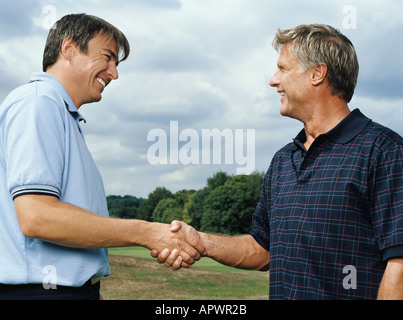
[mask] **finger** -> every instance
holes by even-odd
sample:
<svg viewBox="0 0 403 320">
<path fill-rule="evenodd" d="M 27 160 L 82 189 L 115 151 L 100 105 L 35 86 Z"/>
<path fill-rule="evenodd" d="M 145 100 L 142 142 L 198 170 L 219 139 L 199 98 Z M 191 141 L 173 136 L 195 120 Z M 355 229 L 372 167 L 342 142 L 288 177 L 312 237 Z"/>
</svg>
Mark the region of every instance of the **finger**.
<svg viewBox="0 0 403 320">
<path fill-rule="evenodd" d="M 180 256 L 181 256 L 183 261 L 189 265 L 191 265 L 195 263 L 195 259 L 191 257 L 188 253 L 182 250 L 180 252 Z"/>
<path fill-rule="evenodd" d="M 182 257 L 180 256 L 178 256 L 176 260 L 174 262 L 171 267 L 172 270 L 175 271 L 179 270 L 181 267 L 182 261 Z"/>
<path fill-rule="evenodd" d="M 200 252 L 196 250 L 196 249 L 189 245 L 189 244 L 186 243 L 181 246 L 181 251 L 186 252 L 192 259 L 196 261 L 200 260 L 201 256 Z M 183 259 L 187 262 L 188 262 L 187 259 Z M 186 258 L 183 256 L 182 254 L 182 258 Z"/>
<path fill-rule="evenodd" d="M 165 249 L 158 255 L 157 260 L 157 262 L 161 264 L 162 263 L 164 263 L 170 254 L 170 250 L 169 249 Z"/>
<path fill-rule="evenodd" d="M 181 222 L 177 220 L 173 220 L 171 223 L 170 229 L 172 232 L 176 232 L 180 230 L 182 226 Z"/>
<path fill-rule="evenodd" d="M 187 263 L 182 260 L 182 262 L 181 267 L 184 268 L 190 268 L 193 266 Z"/>
<path fill-rule="evenodd" d="M 171 253 L 167 258 L 164 263 L 165 266 L 167 267 L 171 267 L 177 258 L 178 258 L 179 252 L 177 249 L 173 249 Z"/>
<path fill-rule="evenodd" d="M 159 253 L 158 250 L 154 249 L 150 252 L 150 253 L 153 258 L 157 258 Z"/>
</svg>

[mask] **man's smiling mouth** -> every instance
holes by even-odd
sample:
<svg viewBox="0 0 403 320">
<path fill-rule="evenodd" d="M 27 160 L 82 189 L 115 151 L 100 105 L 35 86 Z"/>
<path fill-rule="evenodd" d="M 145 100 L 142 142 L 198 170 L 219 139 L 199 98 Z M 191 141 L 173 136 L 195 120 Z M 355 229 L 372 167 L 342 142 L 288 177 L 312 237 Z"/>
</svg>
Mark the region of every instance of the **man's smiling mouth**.
<svg viewBox="0 0 403 320">
<path fill-rule="evenodd" d="M 96 80 L 105 87 L 106 87 L 106 83 L 100 78 L 97 78 Z"/>
</svg>

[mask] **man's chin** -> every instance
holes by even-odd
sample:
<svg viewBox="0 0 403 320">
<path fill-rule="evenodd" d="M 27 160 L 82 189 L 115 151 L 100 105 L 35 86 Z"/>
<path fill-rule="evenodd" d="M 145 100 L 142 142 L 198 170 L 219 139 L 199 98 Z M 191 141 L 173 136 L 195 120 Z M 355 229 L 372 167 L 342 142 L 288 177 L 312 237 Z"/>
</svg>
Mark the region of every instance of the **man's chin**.
<svg viewBox="0 0 403 320">
<path fill-rule="evenodd" d="M 89 103 L 93 103 L 98 102 L 102 100 L 102 94 L 98 94 L 98 95 L 93 96 L 90 101 Z"/>
<path fill-rule="evenodd" d="M 97 97 L 89 99 L 82 104 L 82 105 L 94 103 L 101 101 L 102 97 L 102 96 L 98 97 Z"/>
<path fill-rule="evenodd" d="M 294 119 L 299 120 L 296 114 L 291 111 L 293 110 L 290 110 L 290 109 L 283 106 L 282 107 L 280 110 L 280 114 L 285 117 L 293 118 Z"/>
<path fill-rule="evenodd" d="M 287 110 L 286 106 L 282 105 L 280 109 L 280 114 L 283 116 L 290 117 L 290 113 L 288 109 Z"/>
</svg>

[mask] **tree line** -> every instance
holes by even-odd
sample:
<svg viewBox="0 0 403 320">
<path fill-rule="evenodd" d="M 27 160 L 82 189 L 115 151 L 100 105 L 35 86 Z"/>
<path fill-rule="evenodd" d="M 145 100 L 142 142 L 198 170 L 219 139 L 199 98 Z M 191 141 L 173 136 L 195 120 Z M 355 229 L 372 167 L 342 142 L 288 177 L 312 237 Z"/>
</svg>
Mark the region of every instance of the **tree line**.
<svg viewBox="0 0 403 320">
<path fill-rule="evenodd" d="M 259 200 L 264 173 L 255 172 L 249 175 L 230 175 L 221 171 L 207 179 L 207 185 L 199 190 L 181 190 L 174 193 L 164 187 L 157 187 L 146 199 L 128 195 L 122 197 L 114 195 L 107 196 L 108 209 L 111 216 L 122 218 L 139 219 L 154 222 L 171 223 L 172 220 L 181 220 L 193 226 L 198 230 L 206 232 L 228 234 L 232 235 L 250 233 L 252 226 L 251 219 L 256 206 Z"/>
</svg>

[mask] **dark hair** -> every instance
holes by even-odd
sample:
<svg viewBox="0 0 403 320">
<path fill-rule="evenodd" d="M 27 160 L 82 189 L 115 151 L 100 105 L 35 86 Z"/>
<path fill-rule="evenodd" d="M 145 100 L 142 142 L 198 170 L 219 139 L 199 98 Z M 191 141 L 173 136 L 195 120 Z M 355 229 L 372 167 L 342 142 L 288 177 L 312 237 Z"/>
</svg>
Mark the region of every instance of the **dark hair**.
<svg viewBox="0 0 403 320">
<path fill-rule="evenodd" d="M 327 78 L 332 94 L 338 96 L 347 102 L 351 100 L 356 86 L 359 70 L 359 65 L 355 49 L 351 41 L 338 30 L 330 26 L 321 24 L 313 24 L 309 25 L 302 25 L 286 30 L 279 30 L 274 38 L 273 45 L 278 52 L 285 43 L 292 42 L 291 51 L 296 60 L 298 60 L 305 70 L 309 68 L 314 67 L 322 63 L 326 64 L 328 69 Z"/>
<path fill-rule="evenodd" d="M 88 47 L 88 42 L 100 32 L 102 32 L 109 36 L 114 38 L 117 44 L 118 50 L 118 62 L 126 60 L 130 52 L 130 46 L 126 37 L 120 30 L 104 20 L 95 16 L 90 15 L 84 14 L 73 14 L 67 15 L 57 21 L 50 31 L 47 40 L 44 52 L 43 61 L 43 70 L 44 72 L 58 60 L 59 55 L 63 41 L 67 38 L 71 38 L 73 40 L 83 53 L 87 53 Z"/>
</svg>

